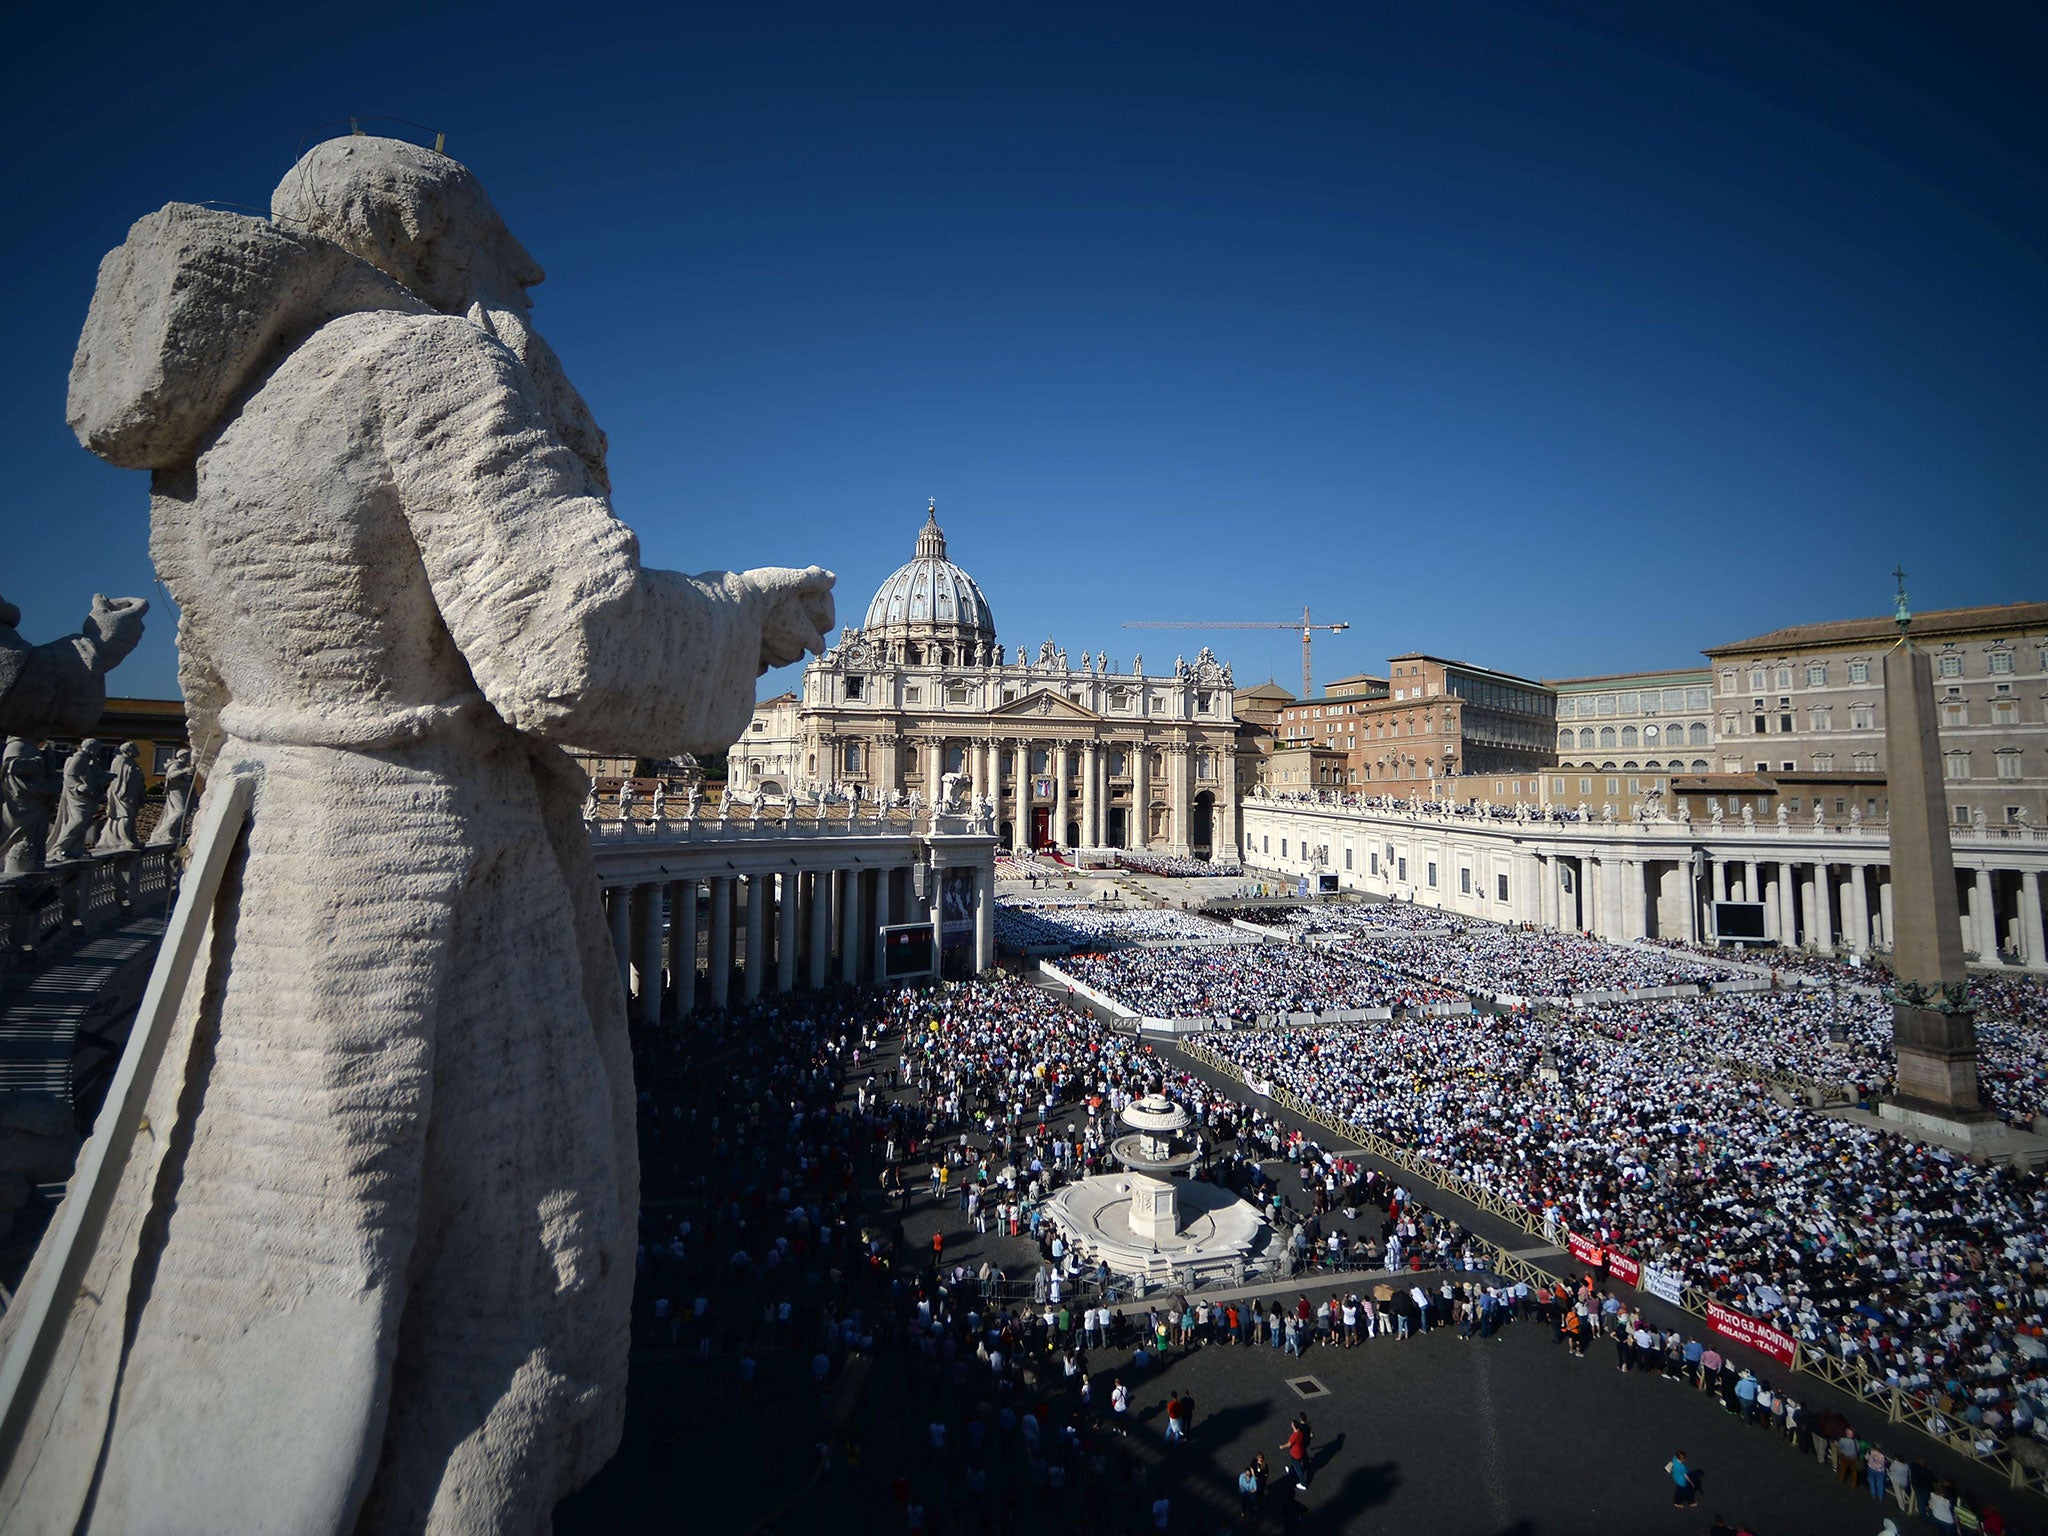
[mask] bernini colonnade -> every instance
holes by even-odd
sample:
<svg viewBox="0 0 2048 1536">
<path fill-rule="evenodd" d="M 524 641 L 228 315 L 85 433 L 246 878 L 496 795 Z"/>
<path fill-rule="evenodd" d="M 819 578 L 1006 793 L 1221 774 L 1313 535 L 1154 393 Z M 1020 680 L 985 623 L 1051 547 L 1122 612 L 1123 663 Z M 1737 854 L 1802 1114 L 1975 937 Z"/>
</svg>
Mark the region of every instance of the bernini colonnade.
<svg viewBox="0 0 2048 1536">
<path fill-rule="evenodd" d="M 890 926 L 928 922 L 934 926 L 934 953 L 945 953 L 937 893 L 949 870 L 972 881 L 971 932 L 950 935 L 966 969 L 977 973 L 995 963 L 992 838 L 969 816 L 848 813 L 845 807 L 782 807 L 766 820 L 709 817 L 642 822 L 598 821 L 590 828 L 613 944 L 636 1022 L 650 1023 L 706 1005 L 720 1007 L 771 992 L 876 981 L 882 973 L 881 931 Z"/>
<path fill-rule="evenodd" d="M 1770 940 L 1826 954 L 1869 954 L 1893 947 L 1888 835 L 1882 826 L 1691 824 L 1675 820 L 1603 823 L 1445 815 L 1254 797 L 1243 806 L 1246 865 L 1289 875 L 1336 874 L 1339 886 L 1495 920 L 1581 930 L 1618 942 L 1660 938 L 1711 943 L 1709 904 L 1719 900 L 1761 902 Z M 2048 877 L 2048 835 L 2038 828 L 1953 829 L 1964 949 L 1979 963 L 2048 970 L 2042 884 Z"/>
</svg>

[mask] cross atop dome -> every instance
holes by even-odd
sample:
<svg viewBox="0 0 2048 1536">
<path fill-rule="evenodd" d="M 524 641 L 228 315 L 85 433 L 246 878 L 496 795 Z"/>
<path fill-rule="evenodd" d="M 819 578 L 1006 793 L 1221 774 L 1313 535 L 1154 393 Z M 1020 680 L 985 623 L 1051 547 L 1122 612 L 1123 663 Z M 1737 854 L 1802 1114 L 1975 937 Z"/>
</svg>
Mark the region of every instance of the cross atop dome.
<svg viewBox="0 0 2048 1536">
<path fill-rule="evenodd" d="M 920 531 L 917 539 L 914 559 L 946 559 L 946 544 L 944 535 L 936 521 L 936 506 L 935 497 L 929 500 L 927 521 Z"/>
</svg>

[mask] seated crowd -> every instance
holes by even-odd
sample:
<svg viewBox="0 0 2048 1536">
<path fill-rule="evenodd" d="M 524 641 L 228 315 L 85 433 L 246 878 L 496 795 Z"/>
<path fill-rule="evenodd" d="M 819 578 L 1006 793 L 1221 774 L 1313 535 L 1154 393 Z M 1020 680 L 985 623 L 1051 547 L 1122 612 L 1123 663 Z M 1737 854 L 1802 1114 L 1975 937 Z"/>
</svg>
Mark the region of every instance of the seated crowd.
<svg viewBox="0 0 2048 1536">
<path fill-rule="evenodd" d="M 1102 909 L 1062 902 L 1050 908 L 1036 902 L 1028 906 L 1004 899 L 995 907 L 995 931 L 998 944 L 1016 947 L 1055 947 L 1068 951 L 1163 943 L 1232 945 L 1256 942 L 1253 936 L 1203 916 L 1178 910 L 1128 907 Z"/>
<path fill-rule="evenodd" d="M 1417 1008 L 1458 1001 L 1456 993 L 1418 982 L 1360 956 L 1333 954 L 1295 945 L 1266 945 L 1239 948 L 1132 951 L 1076 956 L 1061 963 L 1061 968 L 1143 1016 L 1161 1018 L 1228 1016 L 1245 1023 L 1279 1012 L 1314 1012 L 1382 1008 Z"/>
<path fill-rule="evenodd" d="M 1203 1043 L 1251 1078 L 1274 1081 L 1337 1122 L 1380 1136 L 1523 1207 L 1644 1261 L 1681 1272 L 1688 1284 L 1843 1360 L 1860 1359 L 1883 1381 L 1912 1389 L 1987 1439 L 2048 1431 L 2048 1375 L 2035 1352 L 2048 1328 L 2048 1185 L 2039 1174 L 1973 1165 L 1945 1152 L 1776 1101 L 1759 1085 L 1690 1055 L 1656 1033 L 1619 1041 L 1560 1020 L 1523 1017 L 1429 1019 L 1384 1025 L 1210 1034 Z"/>
<path fill-rule="evenodd" d="M 1207 860 L 1148 851 L 1116 850 L 1114 857 L 1120 867 L 1137 873 L 1176 878 L 1236 878 L 1244 872 L 1237 859 Z"/>
<path fill-rule="evenodd" d="M 1629 989 L 1688 986 L 1728 980 L 1735 973 L 1722 964 L 1670 952 L 1611 944 L 1572 933 L 1450 919 L 1448 936 L 1387 934 L 1362 941 L 1365 952 L 1412 975 L 1457 989 L 1532 998 L 1563 997 Z"/>
</svg>

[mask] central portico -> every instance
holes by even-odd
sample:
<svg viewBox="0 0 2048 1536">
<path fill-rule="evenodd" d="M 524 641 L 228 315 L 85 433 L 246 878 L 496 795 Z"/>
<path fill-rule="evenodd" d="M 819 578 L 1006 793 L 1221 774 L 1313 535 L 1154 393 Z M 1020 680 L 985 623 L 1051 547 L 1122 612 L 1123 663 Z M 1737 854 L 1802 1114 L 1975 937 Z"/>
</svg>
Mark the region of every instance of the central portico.
<svg viewBox="0 0 2048 1536">
<path fill-rule="evenodd" d="M 991 607 L 976 581 L 951 560 L 933 505 L 917 535 L 913 558 L 881 584 L 859 628 L 844 629 L 836 645 L 806 668 L 793 727 L 786 711 L 764 706 L 731 756 L 734 781 L 749 790 L 768 781 L 777 760 L 795 766 L 789 790 L 834 789 L 885 802 L 914 793 L 929 804 L 951 776 L 973 799 L 991 804 L 1000 844 L 1019 851 L 1032 848 L 1141 849 L 1200 857 L 1235 858 L 1238 823 L 1236 758 L 1241 746 L 1231 670 L 1207 652 L 1147 675 L 1137 655 L 1128 664 L 1088 650 L 1075 657 L 1048 637 L 1035 650 L 999 644 Z"/>
</svg>

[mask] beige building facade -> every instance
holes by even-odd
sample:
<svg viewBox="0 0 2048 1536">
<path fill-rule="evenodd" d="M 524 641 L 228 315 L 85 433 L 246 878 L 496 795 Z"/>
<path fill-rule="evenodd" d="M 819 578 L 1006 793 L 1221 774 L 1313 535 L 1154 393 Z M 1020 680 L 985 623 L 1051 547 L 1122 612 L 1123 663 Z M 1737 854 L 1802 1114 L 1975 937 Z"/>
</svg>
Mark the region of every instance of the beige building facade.
<svg viewBox="0 0 2048 1536">
<path fill-rule="evenodd" d="M 990 605 L 972 576 L 951 561 L 933 507 L 917 536 L 914 557 L 882 583 L 859 626 L 844 629 L 828 652 L 804 669 L 787 791 L 832 793 L 890 805 L 915 794 L 926 805 L 942 794 L 951 775 L 961 791 L 990 807 L 1000 844 L 1012 848 L 1143 849 L 1201 858 L 1235 858 L 1238 838 L 1239 755 L 1251 748 L 1235 713 L 1232 670 L 1206 651 L 1148 674 L 1139 658 L 1129 670 L 1112 671 L 1105 653 L 1070 653 L 1049 638 L 1034 650 L 1000 644 Z M 770 700 L 754 717 L 765 727 L 742 738 L 749 744 L 781 740 L 788 705 Z"/>
<path fill-rule="evenodd" d="M 1894 619 L 1883 617 L 1793 626 L 1707 650 L 1715 683 L 1715 767 L 1722 772 L 1869 776 L 1886 773 L 1881 658 L 1900 638 Z M 1912 643 L 1930 656 L 1937 693 L 1938 722 L 1951 818 L 1955 825 L 2034 826 L 2048 825 L 2048 603 L 2019 603 L 1922 613 L 1911 619 Z"/>
</svg>

